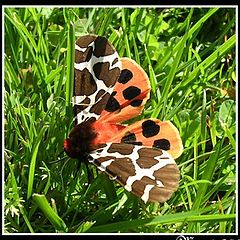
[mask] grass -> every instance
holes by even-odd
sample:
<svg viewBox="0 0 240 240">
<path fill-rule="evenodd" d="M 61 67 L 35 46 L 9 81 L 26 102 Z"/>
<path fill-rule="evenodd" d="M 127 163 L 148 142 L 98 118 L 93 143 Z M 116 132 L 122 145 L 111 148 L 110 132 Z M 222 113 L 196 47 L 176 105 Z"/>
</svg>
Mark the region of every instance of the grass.
<svg viewBox="0 0 240 240">
<path fill-rule="evenodd" d="M 95 232 L 134 233 L 236 233 L 236 128 L 235 99 L 236 83 L 236 36 L 235 32 L 236 8 L 81 8 L 14 8 L 6 7 L 4 11 L 4 87 L 4 141 L 4 233 L 91 233 Z M 74 42 L 76 38 L 87 33 L 93 33 L 107 37 L 113 44 L 121 56 L 130 57 L 139 63 L 149 75 L 152 89 L 151 96 L 140 118 L 156 117 L 162 120 L 170 120 L 178 127 L 184 146 L 184 153 L 176 160 L 181 173 L 180 187 L 169 201 L 163 204 L 146 204 L 96 170 L 94 166 L 88 166 L 94 175 L 93 181 L 88 185 L 87 168 L 79 163 L 63 154 L 63 141 L 73 126 L 73 116 L 71 104 Z M 61 162 L 51 163 L 60 158 Z"/>
</svg>

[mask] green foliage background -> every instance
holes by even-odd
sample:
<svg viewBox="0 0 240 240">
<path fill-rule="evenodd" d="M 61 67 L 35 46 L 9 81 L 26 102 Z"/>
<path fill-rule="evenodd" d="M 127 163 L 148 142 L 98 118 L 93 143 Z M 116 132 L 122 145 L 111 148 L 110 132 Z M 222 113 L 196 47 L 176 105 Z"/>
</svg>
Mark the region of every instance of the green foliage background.
<svg viewBox="0 0 240 240">
<path fill-rule="evenodd" d="M 5 7 L 4 12 L 4 142 L 4 203 L 5 233 L 70 233 L 98 232 L 163 233 L 236 233 L 236 118 L 235 114 L 236 66 L 236 8 L 230 8 L 104 8 L 53 8 L 49 7 L 19 8 Z M 89 165 L 95 179 L 89 184 L 86 166 L 82 165 L 80 170 L 78 161 L 61 154 L 61 161 L 52 163 L 63 150 L 63 141 L 73 126 L 71 96 L 74 42 L 76 38 L 87 33 L 93 33 L 109 38 L 121 56 L 131 57 L 142 66 L 150 78 L 152 90 L 150 100 L 140 118 L 156 117 L 162 120 L 171 120 L 179 129 L 184 145 L 184 153 L 176 160 L 181 172 L 180 188 L 167 203 L 161 204 L 145 204 Z"/>
</svg>

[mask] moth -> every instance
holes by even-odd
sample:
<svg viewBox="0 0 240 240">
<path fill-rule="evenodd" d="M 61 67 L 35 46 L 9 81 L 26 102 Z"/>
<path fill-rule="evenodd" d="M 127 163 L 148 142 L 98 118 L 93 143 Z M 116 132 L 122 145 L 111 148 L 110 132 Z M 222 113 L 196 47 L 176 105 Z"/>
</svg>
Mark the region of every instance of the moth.
<svg viewBox="0 0 240 240">
<path fill-rule="evenodd" d="M 75 121 L 75 126 L 64 143 L 64 149 L 68 156 L 74 158 L 94 164 L 99 170 L 105 172 L 110 178 L 115 180 L 127 190 L 139 197 L 145 202 L 163 202 L 167 201 L 178 187 L 179 181 L 179 170 L 174 159 L 180 156 L 183 150 L 182 142 L 177 128 L 169 121 L 162 121 L 153 118 L 141 120 L 129 125 L 122 123 L 141 114 L 145 104 L 150 96 L 150 83 L 147 75 L 143 69 L 133 60 L 129 58 L 120 58 L 113 45 L 104 37 L 93 35 L 81 36 L 76 42 L 75 50 L 73 100 Z"/>
</svg>

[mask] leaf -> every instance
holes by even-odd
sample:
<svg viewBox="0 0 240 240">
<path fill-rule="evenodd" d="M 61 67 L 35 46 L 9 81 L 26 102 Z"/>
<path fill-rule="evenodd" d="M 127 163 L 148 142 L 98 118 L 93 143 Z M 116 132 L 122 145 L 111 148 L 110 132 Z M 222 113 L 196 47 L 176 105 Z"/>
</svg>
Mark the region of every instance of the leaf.
<svg viewBox="0 0 240 240">
<path fill-rule="evenodd" d="M 46 217 L 58 231 L 65 232 L 67 231 L 67 227 L 65 223 L 64 222 L 51 207 L 46 198 L 44 195 L 37 194 L 33 194 L 33 198 L 36 203 L 38 206 L 43 212 Z"/>
<path fill-rule="evenodd" d="M 37 156 L 39 148 L 40 142 L 41 144 L 42 137 L 45 132 L 45 131 L 48 127 L 46 124 L 41 130 L 38 136 L 35 140 L 35 146 L 33 148 L 31 160 L 29 171 L 28 181 L 27 198 L 28 200 L 31 197 L 33 189 L 33 185 L 35 172 L 35 168 L 37 159 Z"/>
<path fill-rule="evenodd" d="M 87 222 L 83 222 L 77 229 L 76 232 L 78 233 L 82 233 L 88 231 L 95 223 L 95 221 L 85 221 Z"/>
<path fill-rule="evenodd" d="M 226 100 L 221 104 L 219 112 L 219 120 L 223 129 L 230 128 L 235 121 L 236 110 L 235 101 L 233 100 Z"/>
</svg>

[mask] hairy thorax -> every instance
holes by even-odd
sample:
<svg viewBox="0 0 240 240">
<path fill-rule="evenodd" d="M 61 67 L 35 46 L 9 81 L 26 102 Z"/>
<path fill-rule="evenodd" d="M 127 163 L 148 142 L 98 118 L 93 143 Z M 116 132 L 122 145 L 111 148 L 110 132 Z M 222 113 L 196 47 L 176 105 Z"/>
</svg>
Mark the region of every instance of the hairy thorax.
<svg viewBox="0 0 240 240">
<path fill-rule="evenodd" d="M 122 125 L 105 122 L 97 121 L 93 121 L 90 119 L 79 124 L 74 127 L 70 133 L 68 138 L 64 142 L 64 150 L 70 157 L 75 158 L 85 157 L 92 151 L 98 148 L 103 144 L 107 142 L 111 142 L 111 138 L 112 140 L 120 130 L 124 128 Z"/>
<path fill-rule="evenodd" d="M 71 132 L 70 132 L 69 136 L 64 142 L 64 149 L 65 151 L 68 155 L 69 156 L 73 158 L 79 158 L 89 154 L 95 147 L 94 148 L 93 142 L 97 135 L 92 126 L 94 122 L 90 121 L 85 121 L 75 126 Z"/>
</svg>

